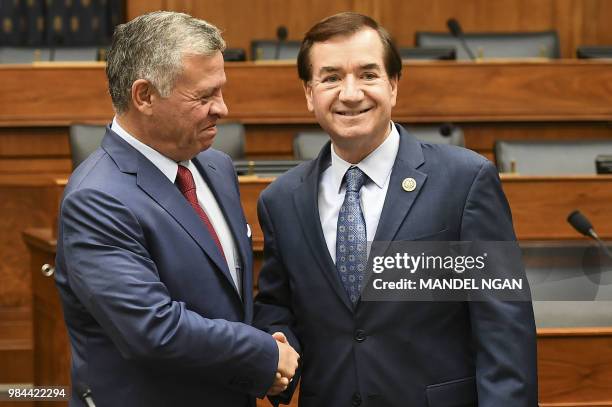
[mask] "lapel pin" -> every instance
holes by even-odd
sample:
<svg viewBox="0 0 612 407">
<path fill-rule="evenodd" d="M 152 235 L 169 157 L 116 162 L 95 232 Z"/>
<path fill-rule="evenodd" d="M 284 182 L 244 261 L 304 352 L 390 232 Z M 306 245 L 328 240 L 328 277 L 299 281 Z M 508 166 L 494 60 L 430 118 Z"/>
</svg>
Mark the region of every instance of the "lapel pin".
<svg viewBox="0 0 612 407">
<path fill-rule="evenodd" d="M 411 192 L 415 190 L 417 185 L 416 182 L 417 181 L 413 178 L 405 178 L 402 182 L 402 188 L 407 192 Z"/>
</svg>

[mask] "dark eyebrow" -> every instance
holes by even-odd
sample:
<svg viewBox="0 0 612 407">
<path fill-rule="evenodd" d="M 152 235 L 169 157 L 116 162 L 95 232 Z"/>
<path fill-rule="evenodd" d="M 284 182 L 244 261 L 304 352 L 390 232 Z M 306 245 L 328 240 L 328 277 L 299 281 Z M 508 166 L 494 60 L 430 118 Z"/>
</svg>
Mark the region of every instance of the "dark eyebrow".
<svg viewBox="0 0 612 407">
<path fill-rule="evenodd" d="M 320 68 L 319 72 L 320 76 L 321 74 L 330 73 L 335 73 L 340 71 L 340 69 L 336 67 L 330 66 L 324 66 Z M 381 66 L 379 64 L 375 63 L 369 63 L 360 66 L 361 71 L 362 70 L 381 70 Z"/>
<path fill-rule="evenodd" d="M 330 66 L 325 66 L 321 68 L 320 67 L 319 74 L 329 73 L 332 73 L 339 72 L 339 68 Z"/>
<path fill-rule="evenodd" d="M 361 66 L 361 69 L 364 70 L 380 70 L 381 68 L 379 64 L 375 63 L 369 63 L 371 64 L 366 64 Z"/>
</svg>

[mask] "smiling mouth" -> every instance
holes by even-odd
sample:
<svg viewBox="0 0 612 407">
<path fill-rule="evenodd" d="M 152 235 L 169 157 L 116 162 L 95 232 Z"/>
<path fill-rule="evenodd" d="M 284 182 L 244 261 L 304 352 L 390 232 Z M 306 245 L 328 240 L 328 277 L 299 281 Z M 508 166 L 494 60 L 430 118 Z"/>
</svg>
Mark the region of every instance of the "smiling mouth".
<svg viewBox="0 0 612 407">
<path fill-rule="evenodd" d="M 370 108 L 368 108 L 363 110 L 357 111 L 344 112 L 340 111 L 336 112 L 338 114 L 343 116 L 347 116 L 351 117 L 352 116 L 356 116 L 367 112 L 372 109 Z"/>
</svg>

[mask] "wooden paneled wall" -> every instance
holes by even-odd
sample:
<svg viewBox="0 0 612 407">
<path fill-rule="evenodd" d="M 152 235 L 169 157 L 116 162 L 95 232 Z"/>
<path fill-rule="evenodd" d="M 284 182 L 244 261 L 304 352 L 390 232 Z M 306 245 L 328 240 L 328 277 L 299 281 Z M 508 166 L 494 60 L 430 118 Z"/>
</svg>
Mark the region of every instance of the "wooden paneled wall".
<svg viewBox="0 0 612 407">
<path fill-rule="evenodd" d="M 574 57 L 576 47 L 580 45 L 612 45 L 612 26 L 609 22 L 612 15 L 612 1 L 604 0 L 377 0 L 315 0 L 306 2 L 295 0 L 127 0 L 127 15 L 130 19 L 143 13 L 160 9 L 182 11 L 207 20 L 221 28 L 230 47 L 240 47 L 249 50 L 251 39 L 274 39 L 278 25 L 285 25 L 288 29 L 290 39 L 299 41 L 307 29 L 320 19 L 338 12 L 352 10 L 370 15 L 390 31 L 400 46 L 413 46 L 415 31 L 445 31 L 447 18 L 458 18 L 466 32 L 483 31 L 521 31 L 558 30 L 563 58 Z"/>
<path fill-rule="evenodd" d="M 31 383 L 33 375 L 31 305 L 32 305 L 31 274 L 28 265 L 28 253 L 21 237 L 21 231 L 34 226 L 51 228 L 57 218 L 60 189 L 56 186 L 53 176 L 39 174 L 29 175 L 12 174 L 8 175 L 0 174 L 0 248 L 0 278 L 2 282 L 0 286 L 0 383 Z"/>
</svg>

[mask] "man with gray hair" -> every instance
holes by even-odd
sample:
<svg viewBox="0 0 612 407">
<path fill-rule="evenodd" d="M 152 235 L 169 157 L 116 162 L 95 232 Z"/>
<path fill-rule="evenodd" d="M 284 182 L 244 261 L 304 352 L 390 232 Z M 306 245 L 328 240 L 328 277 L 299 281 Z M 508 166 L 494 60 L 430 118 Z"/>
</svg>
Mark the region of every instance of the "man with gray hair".
<svg viewBox="0 0 612 407">
<path fill-rule="evenodd" d="M 298 355 L 280 333 L 269 335 L 250 326 L 252 318 L 252 259 L 248 225 L 241 209 L 237 179 L 229 156 L 210 148 L 216 134 L 216 121 L 228 114 L 221 92 L 226 79 L 222 53 L 225 45 L 218 29 L 206 22 L 181 13 L 157 12 L 141 16 L 116 28 L 108 55 L 107 76 L 116 117 L 106 131 L 101 147 L 75 170 L 66 188 L 61 206 L 55 275 L 71 343 L 73 395 L 70 406 L 82 406 L 87 398 L 93 399 L 97 406 L 255 406 L 255 397 L 283 391 L 296 371 Z"/>
</svg>

